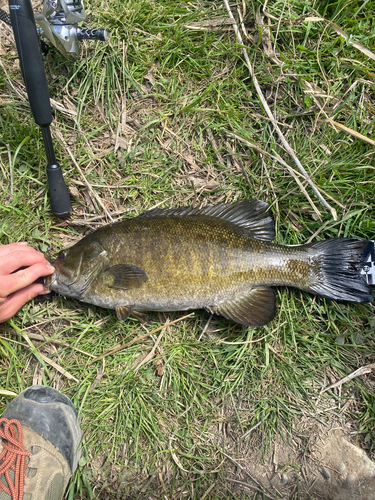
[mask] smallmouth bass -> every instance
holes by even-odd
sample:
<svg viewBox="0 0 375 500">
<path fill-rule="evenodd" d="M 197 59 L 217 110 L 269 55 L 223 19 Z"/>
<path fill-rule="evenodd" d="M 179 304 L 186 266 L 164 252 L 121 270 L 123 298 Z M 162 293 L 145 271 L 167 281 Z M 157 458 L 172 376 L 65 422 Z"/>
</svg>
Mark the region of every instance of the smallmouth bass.
<svg viewBox="0 0 375 500">
<path fill-rule="evenodd" d="M 268 212 L 269 204 L 255 199 L 206 207 L 200 209 L 189 207 L 150 210 L 139 216 L 101 227 L 58 255 L 52 263 L 56 272 L 45 279 L 45 286 L 63 295 L 106 308 L 115 309 L 119 320 L 124 321 L 131 315 L 142 318 L 146 311 L 178 311 L 201 308 L 247 326 L 263 326 L 274 318 L 276 310 L 275 293 L 271 286 L 289 286 L 335 300 L 359 302 L 371 302 L 373 298 L 371 289 L 360 276 L 360 265 L 368 255 L 369 241 L 350 238 L 341 238 L 294 246 L 282 246 L 271 242 L 275 237 L 274 222 Z"/>
</svg>

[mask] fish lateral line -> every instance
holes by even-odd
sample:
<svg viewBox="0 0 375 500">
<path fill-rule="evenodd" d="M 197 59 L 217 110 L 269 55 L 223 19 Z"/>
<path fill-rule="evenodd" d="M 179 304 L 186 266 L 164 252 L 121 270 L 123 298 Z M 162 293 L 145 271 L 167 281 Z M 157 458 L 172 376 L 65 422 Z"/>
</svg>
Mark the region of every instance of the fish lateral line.
<svg viewBox="0 0 375 500">
<path fill-rule="evenodd" d="M 119 320 L 124 321 L 135 314 L 143 315 L 149 311 L 178 311 L 201 308 L 246 326 L 262 326 L 273 320 L 276 313 L 276 296 L 271 286 L 290 286 L 337 301 L 371 302 L 373 298 L 370 281 L 375 260 L 374 242 L 352 238 L 337 238 L 295 246 L 287 246 L 271 243 L 275 235 L 275 226 L 269 211 L 269 205 L 259 200 L 243 200 L 238 202 L 224 203 L 199 209 L 192 207 L 183 207 L 168 209 L 154 209 L 138 216 L 99 228 L 63 252 L 63 257 L 55 260 L 56 275 L 45 280 L 47 286 L 64 296 L 75 297 L 82 301 L 115 310 Z"/>
</svg>

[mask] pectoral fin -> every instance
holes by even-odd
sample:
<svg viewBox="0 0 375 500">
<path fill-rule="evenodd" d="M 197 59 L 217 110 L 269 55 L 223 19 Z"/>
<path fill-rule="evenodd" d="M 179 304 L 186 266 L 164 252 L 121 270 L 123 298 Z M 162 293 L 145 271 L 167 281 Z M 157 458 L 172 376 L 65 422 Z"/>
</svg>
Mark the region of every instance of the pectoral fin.
<svg viewBox="0 0 375 500">
<path fill-rule="evenodd" d="M 274 318 L 276 310 L 276 299 L 274 290 L 268 287 L 264 286 L 249 290 L 249 293 L 238 298 L 230 302 L 226 302 L 217 306 L 207 307 L 207 310 L 212 313 L 220 314 L 226 318 L 247 326 L 257 327 L 266 325 L 268 323 Z"/>
<path fill-rule="evenodd" d="M 134 307 L 135 306 L 131 305 L 129 306 L 122 306 L 116 307 L 116 311 L 117 317 L 120 321 L 125 322 L 128 318 L 132 311 Z"/>
<path fill-rule="evenodd" d="M 146 272 L 141 269 L 137 267 L 132 265 L 127 265 L 119 264 L 107 269 L 105 273 L 111 277 L 112 279 L 109 280 L 109 287 L 111 288 L 122 289 L 139 288 L 148 280 L 148 276 Z"/>
</svg>

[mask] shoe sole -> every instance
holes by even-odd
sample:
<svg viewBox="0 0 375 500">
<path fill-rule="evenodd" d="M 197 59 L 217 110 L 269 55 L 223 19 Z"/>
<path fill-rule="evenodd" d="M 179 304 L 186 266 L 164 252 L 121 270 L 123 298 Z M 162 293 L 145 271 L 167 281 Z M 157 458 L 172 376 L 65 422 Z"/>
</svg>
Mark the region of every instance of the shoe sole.
<svg viewBox="0 0 375 500">
<path fill-rule="evenodd" d="M 16 397 L 7 407 L 2 416 L 8 419 L 18 419 L 22 425 L 29 427 L 51 443 L 59 450 L 68 463 L 73 475 L 78 465 L 79 460 L 82 455 L 82 450 L 80 446 L 83 434 L 80 425 L 80 420 L 78 413 L 71 400 L 66 396 L 55 389 L 47 386 L 31 386 Z"/>
</svg>

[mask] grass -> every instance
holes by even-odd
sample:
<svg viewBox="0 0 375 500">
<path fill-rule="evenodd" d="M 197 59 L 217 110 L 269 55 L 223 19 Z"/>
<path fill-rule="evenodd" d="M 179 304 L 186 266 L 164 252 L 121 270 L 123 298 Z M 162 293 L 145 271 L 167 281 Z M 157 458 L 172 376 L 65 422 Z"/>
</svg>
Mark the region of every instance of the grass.
<svg viewBox="0 0 375 500">
<path fill-rule="evenodd" d="M 271 25 L 268 36 L 257 22 L 258 2 L 231 4 L 237 20 L 237 7 L 244 15 L 244 30 L 249 34 L 248 53 L 265 96 L 288 141 L 317 186 L 339 214 L 336 222 L 319 203 L 309 187 L 305 188 L 323 215 L 321 221 L 287 169 L 226 135 L 227 129 L 273 154 L 274 150 L 290 163 L 258 99 L 231 26 L 223 23 L 211 30 L 201 22 L 228 17 L 221 2 L 89 0 L 86 4 L 90 26 L 104 26 L 112 33 L 108 43 L 86 43 L 78 60 L 67 60 L 52 49 L 45 60 L 51 97 L 62 105 L 54 112 L 53 133 L 59 130 L 89 182 L 109 212 L 132 217 L 156 205 L 173 206 L 257 197 L 272 203 L 279 244 L 299 244 L 309 240 L 351 236 L 373 239 L 375 234 L 374 179 L 374 147 L 322 121 L 326 116 L 368 137 L 374 137 L 374 61 L 352 45 L 353 40 L 375 52 L 372 16 L 375 1 L 268 1 L 263 21 Z M 0 333 L 0 388 L 17 393 L 34 382 L 55 386 L 73 399 L 83 419 L 86 453 L 67 494 L 67 499 L 100 498 L 248 498 L 259 494 L 229 481 L 246 479 L 223 452 L 242 464 L 245 457 L 260 460 L 271 453 L 273 441 L 281 434 L 306 443 L 314 422 L 328 429 L 332 421 L 349 422 L 353 431 L 363 431 L 363 445 L 373 457 L 374 443 L 373 422 L 375 417 L 372 375 L 363 377 L 319 397 L 319 390 L 365 364 L 374 362 L 374 305 L 339 304 L 294 290 L 282 289 L 277 291 L 279 308 L 275 321 L 260 329 L 244 328 L 217 317 L 210 319 L 203 311 L 99 361 L 92 359 L 145 333 L 137 321 L 118 322 L 113 312 L 61 298 L 51 303 L 28 303 Z M 0 141 L 0 243 L 24 240 L 43 251 L 61 249 L 106 221 L 102 209 L 90 196 L 63 143 L 55 137 L 56 152 L 72 194 L 74 213 L 71 220 L 63 223 L 52 216 L 45 187 L 45 154 L 40 134 L 21 91 L 22 78 L 16 63 L 12 34 L 3 25 L 1 42 L 3 70 L 0 74 L 0 123 L 2 134 Z M 16 332 L 47 335 L 66 344 L 62 345 L 16 336 Z M 58 364 L 77 380 L 67 378 L 36 356 L 40 352 Z M 345 40 L 325 21 L 303 22 L 303 17 L 328 18 L 348 34 Z M 180 314 L 153 315 L 155 328 L 178 318 Z M 137 369 L 144 356 L 150 352 L 158 335 L 163 335 L 152 359 Z M 12 156 L 14 193 L 12 198 L 7 144 Z M 267 37 L 282 66 L 266 54 Z M 11 398 L 1 396 L 0 406 L 3 410 Z"/>
</svg>

